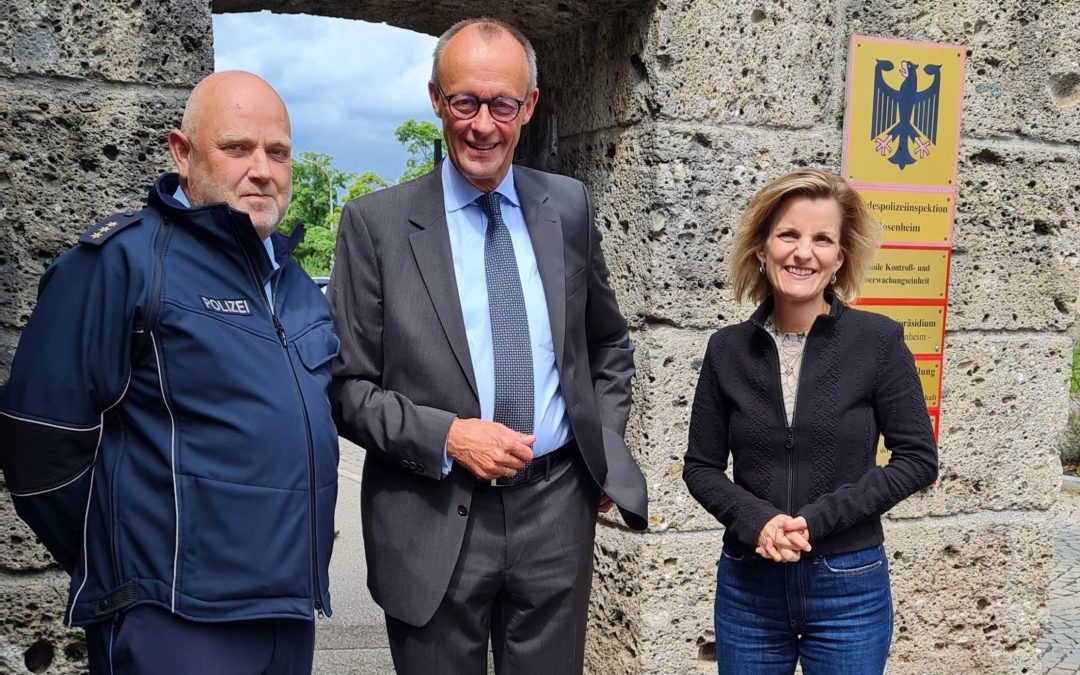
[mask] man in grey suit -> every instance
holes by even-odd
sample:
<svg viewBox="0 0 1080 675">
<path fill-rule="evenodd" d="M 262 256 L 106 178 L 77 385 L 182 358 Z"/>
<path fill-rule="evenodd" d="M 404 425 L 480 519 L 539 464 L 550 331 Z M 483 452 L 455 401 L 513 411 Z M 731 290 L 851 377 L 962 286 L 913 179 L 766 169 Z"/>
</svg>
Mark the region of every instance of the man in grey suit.
<svg viewBox="0 0 1080 675">
<path fill-rule="evenodd" d="M 349 202 L 342 216 L 335 270 L 327 293 L 342 344 L 330 393 L 340 434 L 368 449 L 362 484 L 362 520 L 372 597 L 385 609 L 392 654 L 399 674 L 485 673 L 489 636 L 498 674 L 581 673 L 596 516 L 615 502 L 630 528 L 646 528 L 646 482 L 622 439 L 630 405 L 633 348 L 612 292 L 588 195 L 579 181 L 511 165 L 522 127 L 533 114 L 538 96 L 535 55 L 524 35 L 505 23 L 479 18 L 458 23 L 439 38 L 428 92 L 447 141 L 449 159 L 426 176 Z"/>
</svg>

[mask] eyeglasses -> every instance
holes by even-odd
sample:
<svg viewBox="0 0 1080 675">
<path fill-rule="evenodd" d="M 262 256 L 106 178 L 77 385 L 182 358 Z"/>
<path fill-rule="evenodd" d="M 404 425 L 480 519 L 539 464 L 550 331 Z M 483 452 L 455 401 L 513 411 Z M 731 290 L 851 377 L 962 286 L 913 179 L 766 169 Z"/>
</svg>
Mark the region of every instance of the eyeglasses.
<svg viewBox="0 0 1080 675">
<path fill-rule="evenodd" d="M 469 94 L 456 94 L 448 95 L 441 89 L 441 85 L 436 84 L 437 91 L 446 100 L 449 111 L 458 120 L 469 120 L 477 115 L 482 105 L 487 105 L 490 116 L 498 122 L 510 122 L 517 118 L 521 108 L 526 101 L 506 96 L 501 96 L 485 100 Z"/>
</svg>

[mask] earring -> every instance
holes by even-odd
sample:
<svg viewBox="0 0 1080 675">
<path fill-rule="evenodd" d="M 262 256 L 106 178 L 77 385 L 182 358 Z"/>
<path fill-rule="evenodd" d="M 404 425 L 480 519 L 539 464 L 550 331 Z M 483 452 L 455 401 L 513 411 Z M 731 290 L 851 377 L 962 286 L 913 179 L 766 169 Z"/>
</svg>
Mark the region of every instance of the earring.
<svg viewBox="0 0 1080 675">
<path fill-rule="evenodd" d="M 765 270 L 765 268 L 764 261 L 760 261 L 758 271 L 760 274 L 764 274 Z"/>
<path fill-rule="evenodd" d="M 834 272 L 831 279 L 831 284 L 835 285 L 837 281 L 837 276 L 835 272 Z"/>
</svg>

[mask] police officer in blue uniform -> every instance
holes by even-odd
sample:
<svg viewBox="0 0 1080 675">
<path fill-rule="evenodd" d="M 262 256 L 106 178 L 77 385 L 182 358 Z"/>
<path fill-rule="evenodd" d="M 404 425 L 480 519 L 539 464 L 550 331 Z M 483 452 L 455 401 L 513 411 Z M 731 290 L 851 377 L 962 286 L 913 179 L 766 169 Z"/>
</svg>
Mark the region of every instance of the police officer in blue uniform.
<svg viewBox="0 0 1080 675">
<path fill-rule="evenodd" d="M 330 614 L 328 582 L 336 491 L 337 439 L 328 404 L 329 364 L 339 348 L 324 296 L 289 255 L 304 233 L 300 227 L 289 239 L 274 231 L 288 208 L 291 190 L 290 125 L 283 101 L 265 81 L 245 72 L 223 72 L 206 77 L 191 93 L 180 129 L 171 131 L 167 142 L 179 172 L 164 174 L 153 184 L 145 209 L 104 219 L 85 233 L 77 246 L 52 264 L 41 281 L 38 304 L 23 333 L 7 383 L 0 392 L 0 461 L 17 510 L 72 578 L 65 622 L 86 627 L 91 673 L 217 674 L 306 673 L 312 669 L 315 615 Z"/>
</svg>

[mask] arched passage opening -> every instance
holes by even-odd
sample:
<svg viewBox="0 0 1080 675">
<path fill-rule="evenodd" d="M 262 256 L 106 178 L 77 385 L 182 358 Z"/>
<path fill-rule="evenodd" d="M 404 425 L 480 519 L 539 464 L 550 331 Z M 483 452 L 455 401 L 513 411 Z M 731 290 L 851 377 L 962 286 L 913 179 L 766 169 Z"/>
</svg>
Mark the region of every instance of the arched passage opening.
<svg viewBox="0 0 1080 675">
<path fill-rule="evenodd" d="M 492 13 L 519 26 L 536 45 L 539 63 L 540 106 L 519 147 L 517 161 L 534 167 L 565 172 L 586 181 L 598 202 L 598 216 L 617 290 L 624 305 L 644 286 L 641 248 L 632 240 L 639 235 L 638 202 L 619 204 L 613 185 L 638 183 L 641 179 L 630 175 L 639 169 L 625 159 L 621 139 L 626 135 L 644 136 L 651 121 L 645 103 L 647 80 L 644 54 L 650 8 L 643 2 L 516 4 L 497 8 L 477 5 L 425 3 L 422 8 L 394 3 L 358 6 L 353 4 L 220 2 L 214 4 L 214 12 L 252 11 L 299 12 L 388 23 L 397 27 L 437 34 L 456 21 L 476 13 Z M 597 672 L 636 672 L 640 664 L 641 610 L 637 593 L 630 591 L 636 584 L 636 561 L 628 567 L 628 548 L 635 538 L 622 530 L 616 518 L 601 527 L 589 645 L 590 670 Z M 375 636 L 375 645 L 384 642 L 378 626 L 370 626 L 364 633 Z M 356 592 L 366 594 L 362 578 Z"/>
</svg>

